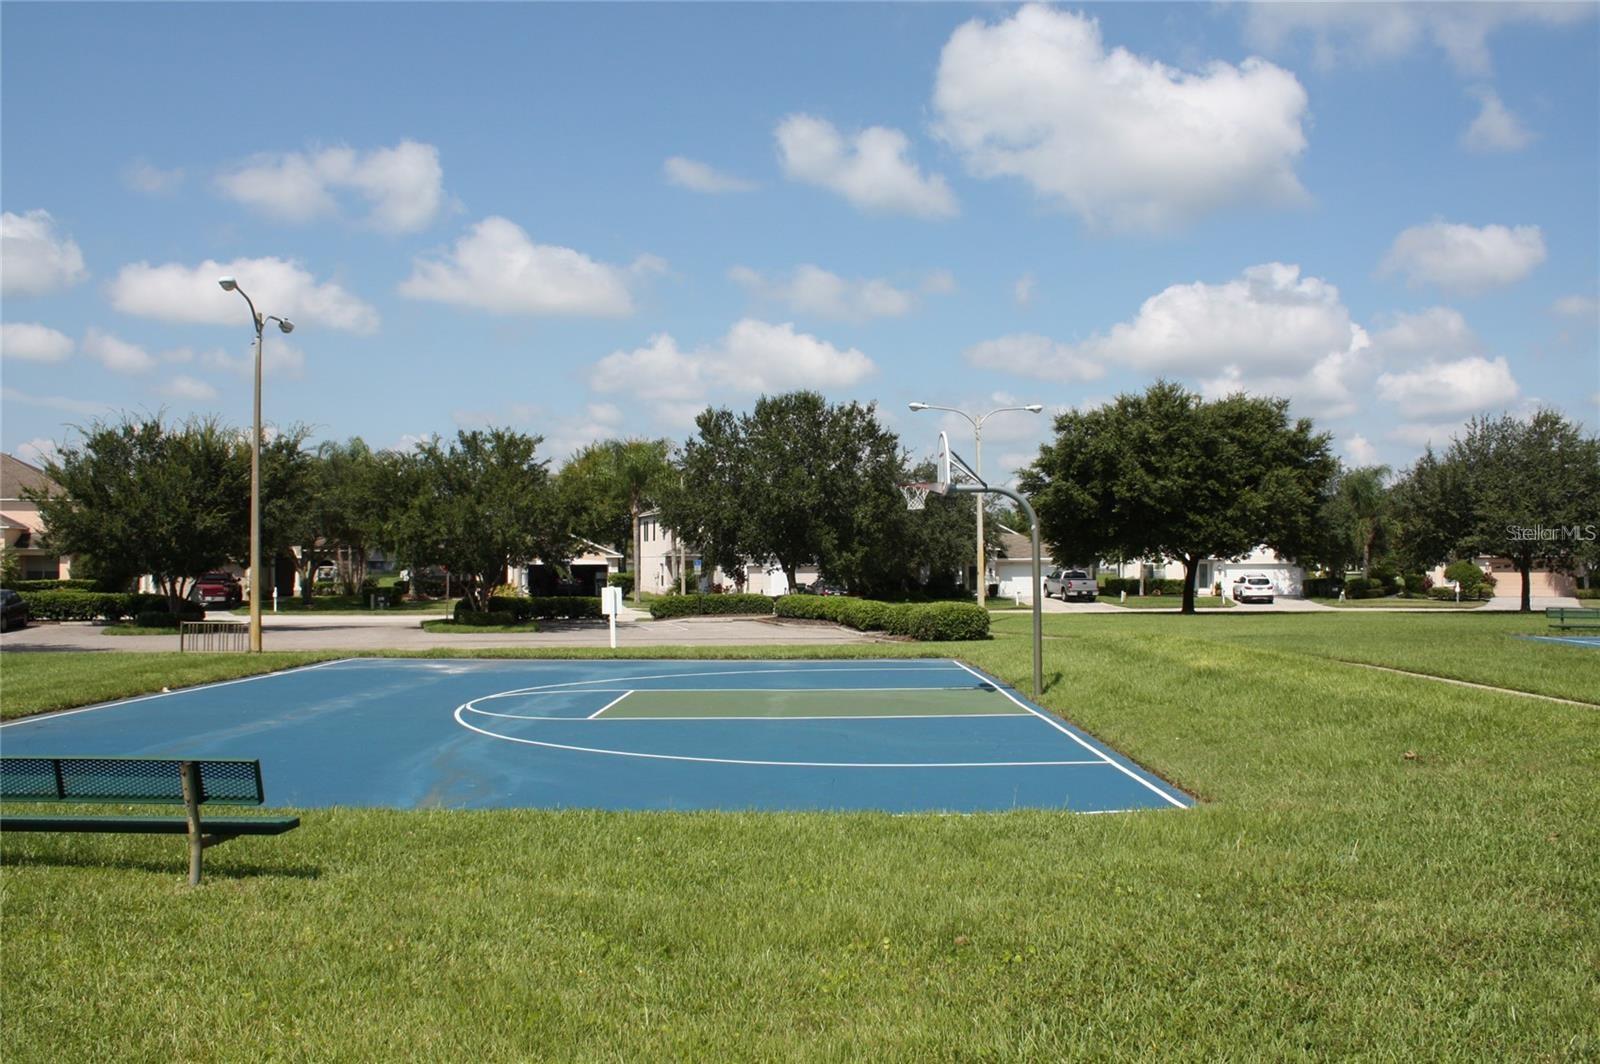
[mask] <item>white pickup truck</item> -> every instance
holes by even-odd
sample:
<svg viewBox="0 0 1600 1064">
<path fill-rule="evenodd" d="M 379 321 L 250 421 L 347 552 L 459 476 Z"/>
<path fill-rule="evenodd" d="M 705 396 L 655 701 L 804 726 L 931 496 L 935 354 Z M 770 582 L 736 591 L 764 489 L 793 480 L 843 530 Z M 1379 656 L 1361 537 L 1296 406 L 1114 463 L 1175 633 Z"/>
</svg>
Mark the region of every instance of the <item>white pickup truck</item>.
<svg viewBox="0 0 1600 1064">
<path fill-rule="evenodd" d="M 1057 569 L 1051 571 L 1044 580 L 1043 592 L 1046 598 L 1057 596 L 1065 600 L 1080 599 L 1084 601 L 1094 601 L 1098 593 L 1098 582 L 1085 571 L 1069 569 Z"/>
</svg>

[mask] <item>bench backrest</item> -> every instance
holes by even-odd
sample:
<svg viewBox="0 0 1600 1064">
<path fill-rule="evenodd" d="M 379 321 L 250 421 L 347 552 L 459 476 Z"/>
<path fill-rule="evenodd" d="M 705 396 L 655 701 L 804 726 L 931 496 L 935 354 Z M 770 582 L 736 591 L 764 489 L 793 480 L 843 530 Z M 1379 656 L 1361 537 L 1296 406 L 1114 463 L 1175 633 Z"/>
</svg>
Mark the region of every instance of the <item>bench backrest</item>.
<svg viewBox="0 0 1600 1064">
<path fill-rule="evenodd" d="M 200 802 L 227 805 L 260 805 L 264 800 L 259 760 L 248 759 L 159 759 L 135 757 L 44 757 L 0 756 L 0 800 L 35 802 L 97 802 L 139 804 L 183 804 L 182 764 L 193 760 L 199 767 Z"/>
</svg>

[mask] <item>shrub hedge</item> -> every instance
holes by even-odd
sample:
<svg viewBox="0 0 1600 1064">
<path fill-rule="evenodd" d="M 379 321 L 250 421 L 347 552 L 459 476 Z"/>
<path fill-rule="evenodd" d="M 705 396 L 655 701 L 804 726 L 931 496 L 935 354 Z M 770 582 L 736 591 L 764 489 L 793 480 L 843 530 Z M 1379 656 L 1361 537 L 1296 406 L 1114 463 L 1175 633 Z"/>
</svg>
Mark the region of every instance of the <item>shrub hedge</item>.
<svg viewBox="0 0 1600 1064">
<path fill-rule="evenodd" d="M 1580 588 L 1574 590 L 1574 597 L 1583 600 L 1593 600 L 1600 599 L 1600 588 L 1593 587 L 1589 588 Z"/>
<path fill-rule="evenodd" d="M 883 631 L 923 641 L 973 640 L 987 638 L 990 618 L 987 611 L 970 602 L 942 602 L 894 604 L 848 597 L 789 595 L 776 600 L 775 611 L 780 617 L 831 621 L 860 631 Z"/>
<path fill-rule="evenodd" d="M 145 593 L 116 593 L 75 590 L 45 590 L 20 593 L 32 618 L 39 620 L 70 621 L 90 621 L 102 618 L 112 622 L 147 612 L 168 613 L 168 602 L 164 595 Z M 205 611 L 196 604 L 185 601 L 180 611 L 181 618 L 199 619 Z"/>
<path fill-rule="evenodd" d="M 513 617 L 512 623 L 520 624 L 539 619 L 589 619 L 601 617 L 600 598 L 590 596 L 546 596 L 542 597 L 492 596 L 489 603 L 491 613 L 503 613 Z M 456 603 L 454 616 L 459 621 L 463 615 L 474 612 L 466 599 Z M 461 623 L 485 623 L 489 622 L 464 621 Z"/>
<path fill-rule="evenodd" d="M 508 611 L 500 610 L 481 611 L 463 610 L 458 607 L 453 618 L 455 624 L 479 627 L 502 627 L 518 625 L 526 622 L 519 620 L 516 615 Z"/>
<path fill-rule="evenodd" d="M 649 607 L 652 618 L 659 619 L 688 616 L 711 615 L 739 615 L 758 614 L 769 615 L 774 612 L 773 599 L 760 594 L 688 594 L 684 595 L 668 595 L 651 600 Z"/>
<path fill-rule="evenodd" d="M 143 628 L 166 628 L 176 630 L 181 618 L 164 610 L 141 611 L 134 615 L 134 625 Z"/>
<path fill-rule="evenodd" d="M 33 580 L 17 580 L 6 586 L 19 593 L 63 590 L 96 591 L 97 581 L 85 579 L 35 579 Z"/>
<path fill-rule="evenodd" d="M 633 571 L 620 571 L 609 574 L 606 582 L 608 586 L 622 588 L 625 595 L 632 593 L 635 579 Z"/>
</svg>

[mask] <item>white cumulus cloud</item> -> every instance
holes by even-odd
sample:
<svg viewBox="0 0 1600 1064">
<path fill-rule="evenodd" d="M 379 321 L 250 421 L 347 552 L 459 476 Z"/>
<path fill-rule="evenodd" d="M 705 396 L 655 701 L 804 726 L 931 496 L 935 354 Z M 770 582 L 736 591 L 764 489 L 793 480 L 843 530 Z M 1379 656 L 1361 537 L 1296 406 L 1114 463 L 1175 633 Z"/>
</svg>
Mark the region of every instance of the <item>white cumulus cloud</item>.
<svg viewBox="0 0 1600 1064">
<path fill-rule="evenodd" d="M 46 464 L 59 458 L 60 451 L 58 445 L 48 438 L 37 437 L 18 444 L 14 450 L 15 456 L 27 463 L 42 469 Z"/>
<path fill-rule="evenodd" d="M 1067 381 L 1086 381 L 1101 378 L 1107 371 L 1102 363 L 1081 353 L 1071 345 L 1060 343 L 1039 334 L 1012 334 L 980 342 L 967 349 L 964 357 L 973 366 L 1050 380 Z"/>
<path fill-rule="evenodd" d="M 74 350 L 74 343 L 67 335 L 39 323 L 0 323 L 0 357 L 8 361 L 13 360 L 44 362 L 58 362 L 67 358 Z"/>
<path fill-rule="evenodd" d="M 1469 326 L 1460 312 L 1448 307 L 1434 307 L 1415 313 L 1402 313 L 1394 315 L 1385 326 L 1373 334 L 1374 349 L 1387 360 L 1415 360 L 1420 359 L 1445 360 L 1482 351 L 1482 342 Z"/>
<path fill-rule="evenodd" d="M 1508 152 L 1520 150 L 1532 142 L 1533 134 L 1526 129 L 1516 115 L 1507 108 L 1494 90 L 1486 87 L 1480 87 L 1470 91 L 1480 102 L 1480 111 L 1461 138 L 1463 146 L 1476 152 Z"/>
<path fill-rule="evenodd" d="M 124 168 L 122 176 L 125 184 L 131 189 L 149 195 L 166 195 L 176 191 L 182 184 L 185 178 L 185 171 L 181 168 L 162 170 L 143 158 L 131 162 Z"/>
<path fill-rule="evenodd" d="M 82 345 L 84 352 L 110 370 L 119 373 L 146 373 L 157 365 L 156 360 L 141 347 L 91 326 L 86 332 Z"/>
<path fill-rule="evenodd" d="M 1190 73 L 1103 43 L 1098 23 L 1089 17 L 1033 4 L 996 23 L 973 20 L 958 28 L 943 48 L 934 95 L 935 131 L 962 155 L 969 171 L 982 178 L 1015 177 L 1092 224 L 1139 230 L 1164 229 L 1229 205 L 1295 204 L 1307 198 L 1293 168 L 1306 146 L 1307 93 L 1291 73 L 1254 56 L 1236 66 L 1219 60 Z"/>
<path fill-rule="evenodd" d="M 1546 257 L 1546 245 L 1539 225 L 1511 226 L 1492 224 L 1481 227 L 1438 221 L 1405 229 L 1397 236 L 1380 267 L 1382 275 L 1404 274 L 1412 285 L 1432 284 L 1451 291 L 1474 292 L 1509 285 L 1526 278 Z"/>
<path fill-rule="evenodd" d="M 1240 277 L 1220 284 L 1199 282 L 1171 286 L 1144 301 L 1135 317 L 1081 343 L 1061 344 L 1038 337 L 1007 338 L 971 349 L 966 357 L 975 364 L 1048 379 L 1083 380 L 1113 364 L 1197 380 L 1207 396 L 1240 391 L 1292 398 L 1313 413 L 1336 418 L 1354 410 L 1356 388 L 1371 375 L 1371 340 L 1351 318 L 1335 286 L 1316 277 L 1302 277 L 1298 266 L 1270 262 L 1246 269 Z"/>
<path fill-rule="evenodd" d="M 1402 408 L 1405 414 L 1419 418 L 1472 413 L 1498 406 L 1509 406 L 1517 397 L 1520 390 L 1504 357 L 1491 359 L 1475 356 L 1447 362 L 1432 362 L 1416 370 L 1400 373 L 1384 373 L 1377 379 L 1377 392 L 1381 398 Z"/>
<path fill-rule="evenodd" d="M 337 191 L 350 191 L 365 200 L 369 208 L 366 223 L 386 233 L 407 233 L 422 230 L 438 216 L 445 201 L 438 150 L 432 145 L 404 139 L 398 145 L 363 152 L 343 146 L 312 152 L 269 153 L 258 155 L 218 175 L 217 187 L 226 197 L 286 221 L 303 222 L 338 213 Z"/>
<path fill-rule="evenodd" d="M 669 334 L 656 334 L 645 347 L 611 353 L 597 362 L 590 375 L 591 387 L 602 393 L 624 392 L 671 407 L 672 419 L 680 421 L 698 411 L 712 393 L 750 395 L 781 392 L 797 388 L 840 389 L 854 386 L 876 371 L 875 363 L 856 348 L 841 349 L 813 335 L 796 331 L 792 323 L 775 324 L 748 318 L 736 322 L 718 343 L 685 352 Z"/>
<path fill-rule="evenodd" d="M 115 309 L 134 315 L 175 322 L 249 326 L 248 311 L 238 293 L 221 290 L 218 278 L 234 276 L 260 312 L 290 319 L 298 326 L 307 325 L 365 334 L 375 332 L 380 322 L 377 310 L 334 282 L 320 282 L 297 262 L 269 257 L 219 262 L 209 259 L 193 267 L 173 262 L 157 266 L 142 262 L 123 267 L 109 286 L 109 296 Z"/>
<path fill-rule="evenodd" d="M 1343 64 L 1398 60 L 1426 43 L 1443 51 L 1460 74 L 1481 76 L 1490 72 L 1492 64 L 1487 38 L 1503 25 L 1520 24 L 1560 26 L 1592 17 L 1593 5 L 1542 3 L 1255 3 L 1244 6 L 1246 35 L 1253 45 L 1272 51 L 1283 49 L 1290 41 L 1308 37 L 1315 62 L 1324 69 Z"/>
<path fill-rule="evenodd" d="M 753 182 L 720 172 L 708 164 L 681 156 L 672 156 L 665 160 L 662 171 L 669 183 L 691 190 L 711 194 L 748 191 L 756 187 Z"/>
<path fill-rule="evenodd" d="M 1593 319 L 1600 315 L 1600 300 L 1590 295 L 1574 294 L 1559 298 L 1552 305 L 1552 309 L 1556 314 L 1566 317 Z"/>
<path fill-rule="evenodd" d="M 305 356 L 302 350 L 279 335 L 275 335 L 262 345 L 263 376 L 298 379 L 304 376 Z M 254 377 L 254 350 L 253 345 L 233 356 L 221 348 L 208 350 L 198 356 L 199 363 L 209 368 L 218 369 L 246 378 Z"/>
<path fill-rule="evenodd" d="M 1357 433 L 1342 440 L 1344 453 L 1352 465 L 1357 467 L 1374 465 L 1378 463 L 1378 450 L 1365 436 Z"/>
<path fill-rule="evenodd" d="M 608 265 L 570 248 L 535 243 L 522 228 L 504 217 L 492 216 L 472 226 L 445 257 L 414 259 L 412 275 L 399 286 L 400 293 L 411 298 L 431 300 L 508 314 L 616 317 L 633 313 L 630 283 L 637 275 L 660 272 L 665 263 L 652 256 L 642 256 L 631 269 Z"/>
<path fill-rule="evenodd" d="M 782 303 L 796 314 L 810 314 L 837 320 L 860 321 L 881 317 L 899 317 L 909 313 L 916 304 L 914 292 L 898 288 L 883 278 L 847 279 L 815 265 L 803 264 L 795 269 L 790 277 L 769 279 L 752 269 L 738 265 L 730 271 L 730 277 L 755 295 Z M 930 279 L 936 289 L 940 283 L 936 275 Z"/>
<path fill-rule="evenodd" d="M 81 249 L 70 236 L 57 234 L 53 217 L 46 210 L 33 210 L 23 214 L 0 212 L 0 262 L 4 263 L 0 275 L 0 295 L 40 295 L 68 287 L 88 277 Z"/>
<path fill-rule="evenodd" d="M 1017 279 L 1013 286 L 1013 298 L 1017 306 L 1026 308 L 1034 302 L 1037 284 L 1034 274 L 1027 273 Z"/>
<path fill-rule="evenodd" d="M 839 194 L 859 209 L 873 213 L 896 213 L 935 219 L 952 217 L 958 213 L 958 204 L 942 175 L 925 176 L 909 157 L 910 141 L 902 131 L 875 125 L 846 138 L 828 120 L 797 113 L 784 119 L 774 130 L 784 174 L 792 180 L 819 186 Z"/>
<path fill-rule="evenodd" d="M 206 382 L 191 376 L 180 374 L 168 381 L 161 389 L 161 394 L 173 398 L 191 401 L 209 401 L 217 398 L 218 392 L 213 386 Z"/>
</svg>

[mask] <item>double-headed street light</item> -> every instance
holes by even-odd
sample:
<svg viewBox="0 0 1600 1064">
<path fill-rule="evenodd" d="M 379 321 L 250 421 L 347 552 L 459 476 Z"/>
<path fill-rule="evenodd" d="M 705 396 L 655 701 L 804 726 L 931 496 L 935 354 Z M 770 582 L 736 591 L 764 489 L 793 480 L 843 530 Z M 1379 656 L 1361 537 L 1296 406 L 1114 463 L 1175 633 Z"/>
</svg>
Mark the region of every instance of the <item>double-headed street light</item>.
<svg viewBox="0 0 1600 1064">
<path fill-rule="evenodd" d="M 984 422 L 995 414 L 1012 411 L 1039 413 L 1043 408 L 1042 403 L 998 408 L 976 416 L 954 407 L 915 401 L 909 404 L 910 410 L 914 412 L 931 409 L 955 413 L 965 418 L 973 425 L 975 445 L 975 470 L 981 478 L 982 468 L 981 434 Z M 984 501 L 980 496 L 976 501 L 977 520 L 977 592 L 976 601 L 980 607 L 986 604 L 987 579 L 987 556 L 984 532 Z"/>
<path fill-rule="evenodd" d="M 263 329 L 267 321 L 274 321 L 285 335 L 293 331 L 292 321 L 274 316 L 263 316 L 233 277 L 219 278 L 219 285 L 225 291 L 238 291 L 249 307 L 255 331 L 254 368 L 254 412 L 251 445 L 249 637 L 251 653 L 262 651 L 261 606 L 260 586 L 261 580 L 260 494 L 260 455 L 262 435 L 261 402 Z"/>
</svg>

